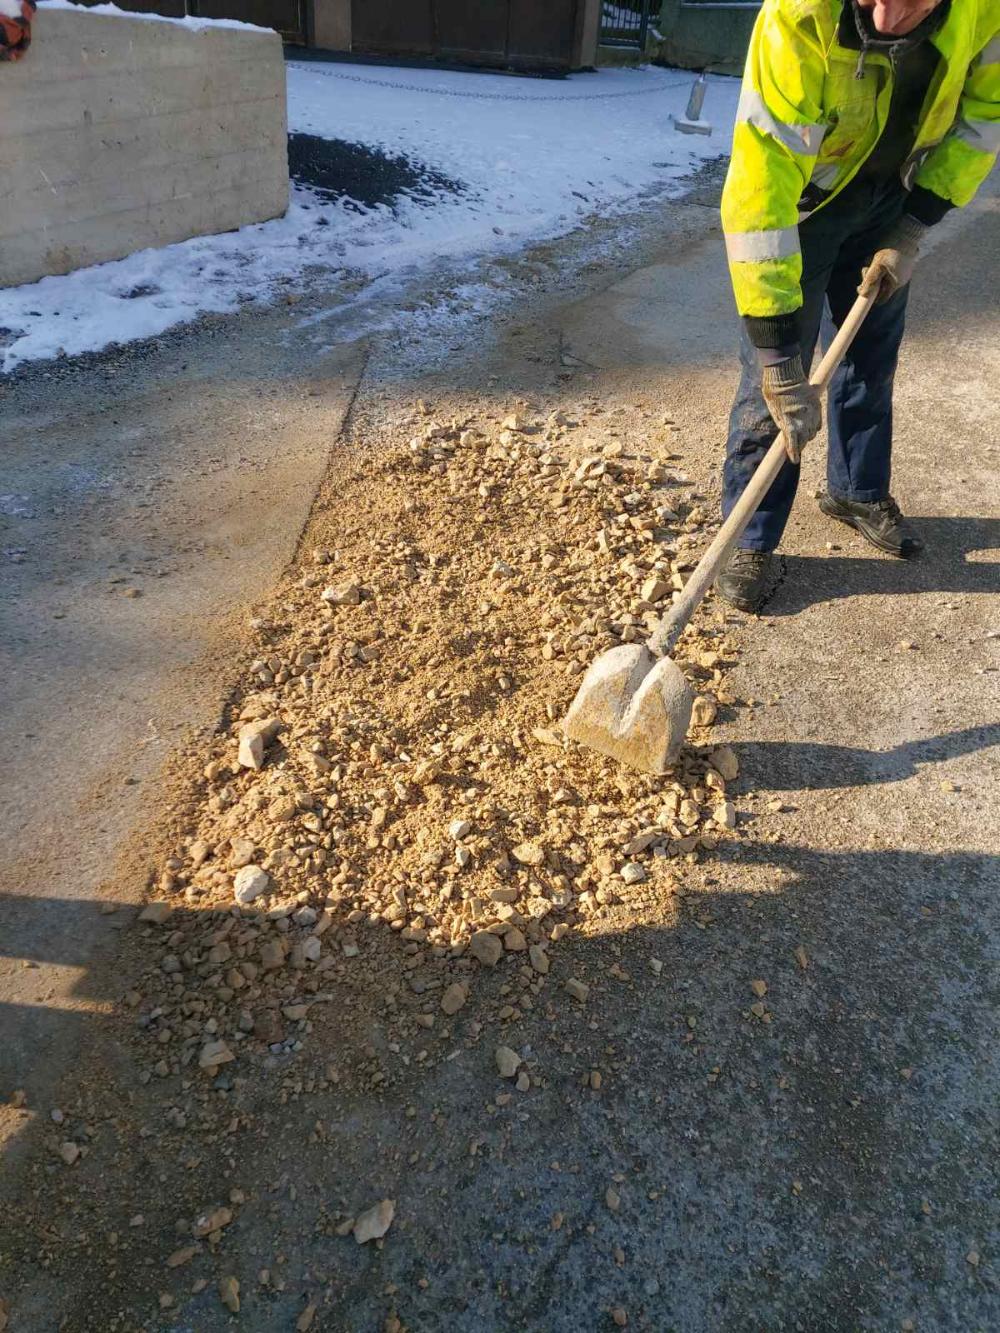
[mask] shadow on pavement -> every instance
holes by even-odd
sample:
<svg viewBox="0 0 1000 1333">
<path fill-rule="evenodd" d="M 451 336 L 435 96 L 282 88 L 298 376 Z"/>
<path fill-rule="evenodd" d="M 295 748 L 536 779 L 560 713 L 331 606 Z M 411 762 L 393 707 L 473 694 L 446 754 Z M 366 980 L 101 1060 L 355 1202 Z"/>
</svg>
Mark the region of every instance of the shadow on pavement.
<svg viewBox="0 0 1000 1333">
<path fill-rule="evenodd" d="M 1000 744 L 1000 723 L 966 728 L 901 744 L 883 751 L 820 743 L 788 741 L 732 742 L 732 747 L 739 756 L 741 767 L 752 778 L 754 787 L 763 790 L 820 790 L 885 784 L 904 781 L 916 774 L 920 765 L 943 762 Z"/>
<path fill-rule="evenodd" d="M 913 517 L 909 521 L 914 533 L 926 544 L 923 556 L 910 562 L 871 554 L 859 559 L 843 556 L 814 557 L 787 555 L 787 575 L 781 587 L 765 609 L 768 616 L 791 616 L 812 605 L 865 595 L 995 593 L 1000 585 L 1000 519 L 968 516 Z M 842 524 L 831 524 L 831 539 L 870 553 L 859 536 Z M 970 558 L 979 553 L 988 556 L 983 559 Z"/>
<path fill-rule="evenodd" d="M 81 1058 L 58 1092 L 69 1119 L 57 1128 L 32 1098 L 42 1165 L 72 1217 L 76 1190 L 113 1219 L 141 1215 L 144 1225 L 78 1264 L 69 1245 L 51 1264 L 67 1304 L 46 1316 L 70 1333 L 100 1329 L 106 1310 L 152 1299 L 143 1279 L 176 1292 L 177 1312 L 201 1333 L 230 1327 L 212 1280 L 222 1270 L 239 1276 L 249 1333 L 291 1325 L 306 1299 L 319 1300 L 322 1327 L 381 1330 L 390 1290 L 406 1326 L 416 1331 L 565 1330 L 595 1326 L 593 1312 L 625 1307 L 634 1328 L 698 1333 L 763 1328 L 827 1331 L 895 1327 L 918 1311 L 925 1328 L 998 1327 L 1000 1292 L 971 1271 L 963 1255 L 990 1228 L 989 1137 L 997 1090 L 994 1027 L 1000 989 L 995 963 L 1000 856 L 970 851 L 828 850 L 736 839 L 697 866 L 681 865 L 681 893 L 656 901 L 622 889 L 624 908 L 551 946 L 552 974 L 530 1008 L 518 1008 L 522 962 L 511 954 L 495 971 L 448 962 L 429 993 L 412 991 L 405 943 L 385 928 L 363 933 L 360 958 L 340 959 L 334 926 L 323 946 L 337 961 L 321 975 L 330 1000 L 311 1009 L 308 1032 L 287 1021 L 288 1044 L 277 1050 L 252 1036 L 219 1072 L 198 1070 L 201 1018 L 185 1065 L 179 1040 L 158 1046 L 154 986 L 132 1011 L 118 997 L 168 950 L 182 955 L 185 997 L 210 982 L 209 942 L 232 915 L 179 905 L 163 926 L 133 926 L 113 967 L 80 975 L 79 996 L 114 1003 L 115 1013 L 88 1015 L 38 1009 L 31 1043 L 10 1042 L 25 1013 L 0 1005 L 3 1090 L 27 1085 L 48 1028 L 75 1023 Z M 243 1199 L 223 1241 L 172 1278 L 162 1261 L 177 1245 L 176 1218 L 192 1216 L 236 1185 Z M 380 1252 L 336 1236 L 337 1220 L 383 1196 L 396 1199 L 397 1223 Z M 420 1032 L 412 1023 L 453 974 L 473 983 L 466 1011 Z M 497 1077 L 493 1048 L 503 1041 L 520 1052 L 532 1086 L 518 1093 Z M 259 1288 L 255 1272 L 276 1245 L 291 1257 L 281 1291 Z M 31 1308 L 44 1279 L 19 1260 L 12 1310 Z M 39 1243 L 23 1189 L 12 1214 L 26 1255 Z M 229 1006 L 211 1003 L 230 1042 L 236 1009 L 261 1003 L 242 991 Z M 310 994 L 312 971 L 289 969 L 283 1005 Z M 72 1168 L 57 1160 L 57 1147 L 69 1138 L 86 1150 Z M 591 986 L 582 1005 L 562 988 L 571 975 Z M 939 739 L 942 745 L 984 742 L 985 729 Z M 623 1202 L 611 1209 L 603 1199 L 612 1180 Z M 164 1055 L 171 1068 L 142 1086 Z M 170 1110 L 191 1105 L 186 1129 Z M 496 1020 L 505 1001 L 514 1001 L 511 1021 Z M 46 1228 L 60 1219 L 54 1202 L 45 1212 Z M 95 1051 L 104 1085 L 94 1093 Z M 759 1003 L 749 983 L 768 981 Z"/>
</svg>

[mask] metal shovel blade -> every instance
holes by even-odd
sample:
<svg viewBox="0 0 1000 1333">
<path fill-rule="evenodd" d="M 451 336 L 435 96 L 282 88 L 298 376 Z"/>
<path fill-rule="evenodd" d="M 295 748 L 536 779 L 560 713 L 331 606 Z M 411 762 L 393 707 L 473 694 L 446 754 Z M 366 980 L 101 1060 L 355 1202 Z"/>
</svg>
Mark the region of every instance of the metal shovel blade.
<svg viewBox="0 0 1000 1333">
<path fill-rule="evenodd" d="M 579 743 L 607 755 L 635 769 L 660 775 L 675 763 L 690 723 L 693 697 L 682 671 L 668 658 L 657 658 L 643 645 L 625 645 L 600 654 L 587 670 L 563 725 L 567 735 Z"/>
</svg>

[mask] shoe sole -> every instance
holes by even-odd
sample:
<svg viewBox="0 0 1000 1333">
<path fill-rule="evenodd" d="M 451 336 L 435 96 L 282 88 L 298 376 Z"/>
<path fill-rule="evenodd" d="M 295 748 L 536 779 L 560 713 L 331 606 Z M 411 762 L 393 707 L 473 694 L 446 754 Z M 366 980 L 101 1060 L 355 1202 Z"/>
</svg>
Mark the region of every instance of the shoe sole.
<svg viewBox="0 0 1000 1333">
<path fill-rule="evenodd" d="M 860 534 L 866 541 L 877 549 L 896 558 L 906 560 L 915 558 L 920 554 L 922 547 L 917 547 L 908 553 L 881 541 L 852 516 L 835 511 L 827 506 L 822 498 L 818 503 L 818 507 L 823 514 L 852 528 Z"/>
<path fill-rule="evenodd" d="M 747 600 L 730 598 L 715 588 L 714 592 L 717 598 L 740 612 L 747 614 L 757 614 L 760 607 L 762 607 L 766 598 L 759 599 L 753 602 Z"/>
</svg>

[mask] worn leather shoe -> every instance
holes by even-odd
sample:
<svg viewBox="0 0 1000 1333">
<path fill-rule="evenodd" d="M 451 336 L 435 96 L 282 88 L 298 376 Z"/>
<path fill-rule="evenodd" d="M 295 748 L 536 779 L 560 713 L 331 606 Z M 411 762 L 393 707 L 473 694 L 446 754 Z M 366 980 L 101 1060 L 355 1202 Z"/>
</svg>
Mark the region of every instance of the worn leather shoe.
<svg viewBox="0 0 1000 1333">
<path fill-rule="evenodd" d="M 920 555 L 924 544 L 910 532 L 898 505 L 891 496 L 875 502 L 860 502 L 842 499 L 824 493 L 819 500 L 819 508 L 824 514 L 854 527 L 866 540 L 879 549 L 898 558 L 908 559 Z"/>
<path fill-rule="evenodd" d="M 732 553 L 724 570 L 715 578 L 714 587 L 716 594 L 740 611 L 756 613 L 774 590 L 776 582 L 775 573 L 776 563 L 773 554 L 736 548 Z"/>
</svg>

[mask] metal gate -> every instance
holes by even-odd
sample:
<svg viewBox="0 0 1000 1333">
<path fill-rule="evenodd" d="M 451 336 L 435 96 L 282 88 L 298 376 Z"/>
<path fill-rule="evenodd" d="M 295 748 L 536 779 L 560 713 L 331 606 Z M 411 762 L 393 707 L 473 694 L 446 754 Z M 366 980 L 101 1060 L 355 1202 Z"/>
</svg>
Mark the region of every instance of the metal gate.
<svg viewBox="0 0 1000 1333">
<path fill-rule="evenodd" d="M 572 64 L 579 0 L 479 0 L 473 4 L 466 0 L 352 0 L 352 48 L 355 52 L 401 56 L 440 57 L 465 63 L 536 68 L 567 69 Z"/>
<path fill-rule="evenodd" d="M 650 0 L 602 0 L 600 38 L 601 45 L 645 49 L 650 13 Z"/>
</svg>

